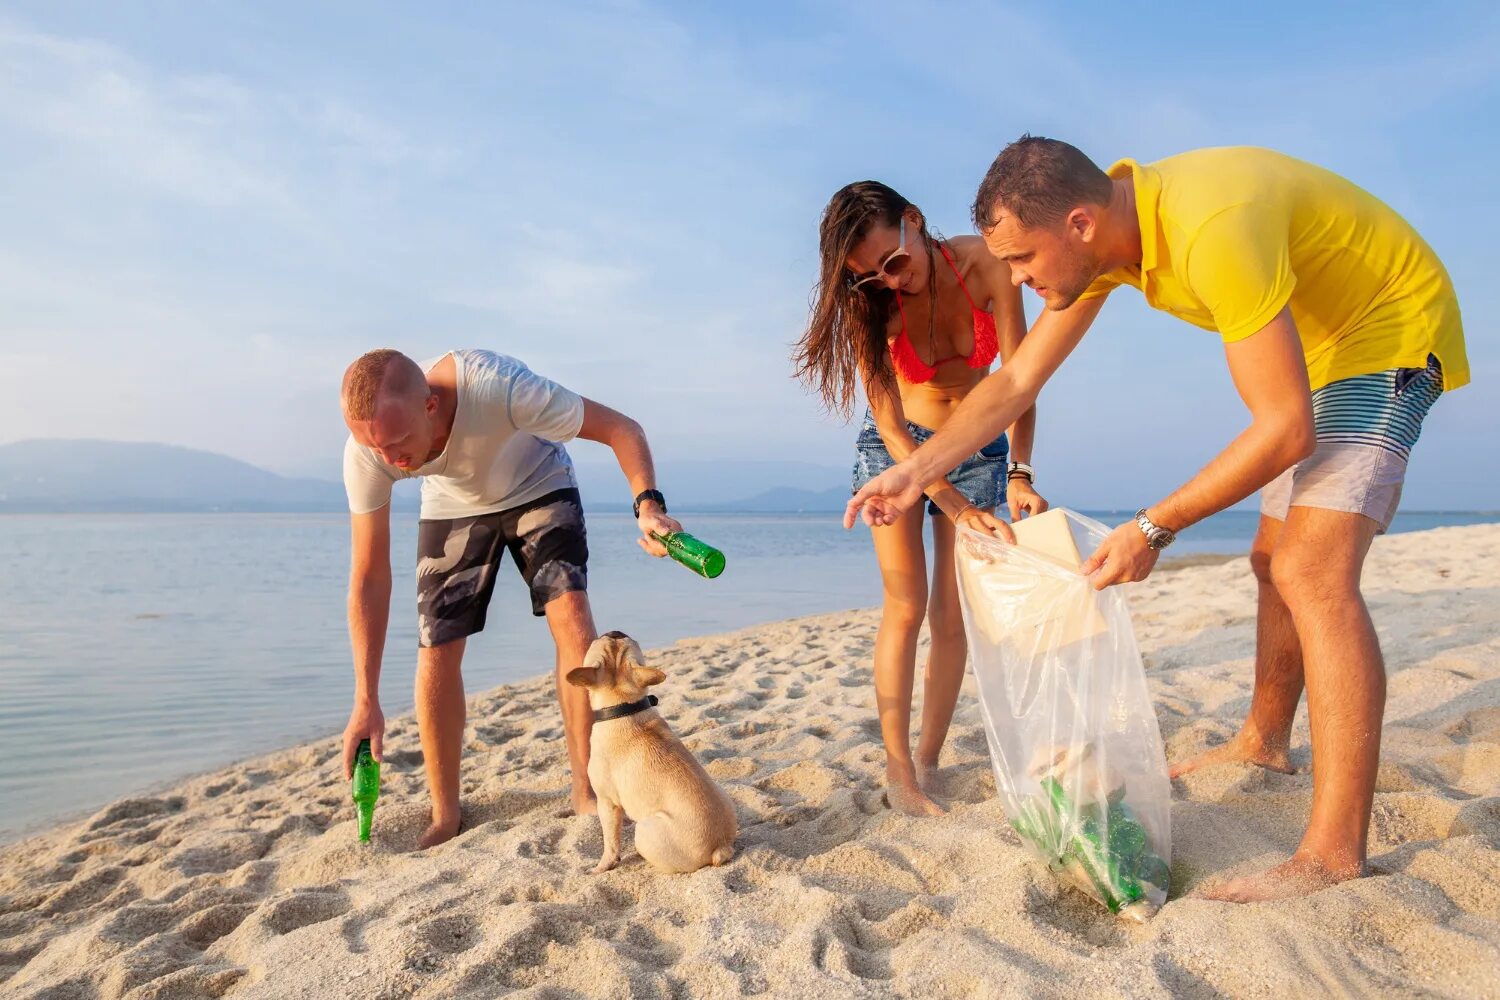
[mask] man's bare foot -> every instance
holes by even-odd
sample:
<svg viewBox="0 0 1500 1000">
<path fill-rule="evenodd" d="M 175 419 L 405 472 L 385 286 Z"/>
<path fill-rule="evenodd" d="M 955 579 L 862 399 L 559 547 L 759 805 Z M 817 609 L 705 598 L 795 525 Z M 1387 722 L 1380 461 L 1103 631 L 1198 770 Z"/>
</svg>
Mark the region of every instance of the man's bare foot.
<svg viewBox="0 0 1500 1000">
<path fill-rule="evenodd" d="M 1266 871 L 1252 875 L 1213 882 L 1194 895 L 1213 900 L 1243 903 L 1288 899 L 1312 894 L 1363 874 L 1363 865 L 1332 864 L 1315 855 L 1299 851 L 1289 860 Z"/>
<path fill-rule="evenodd" d="M 915 769 L 909 765 L 902 767 L 887 765 L 886 802 L 892 809 L 905 815 L 930 817 L 944 815 L 947 811 L 927 795 L 918 784 Z"/>
<path fill-rule="evenodd" d="M 590 786 L 586 785 L 582 789 L 574 788 L 571 795 L 572 808 L 575 815 L 597 815 L 598 811 L 596 798 Z"/>
<path fill-rule="evenodd" d="M 433 821 L 426 830 L 419 838 L 417 844 L 417 849 L 421 850 L 436 846 L 451 840 L 460 831 L 461 817 L 448 822 Z"/>
<path fill-rule="evenodd" d="M 1227 743 L 1170 766 L 1169 773 L 1172 780 L 1202 768 L 1222 764 L 1251 764 L 1281 773 L 1289 774 L 1294 773 L 1286 744 L 1270 746 L 1248 737 L 1242 731 Z"/>
</svg>

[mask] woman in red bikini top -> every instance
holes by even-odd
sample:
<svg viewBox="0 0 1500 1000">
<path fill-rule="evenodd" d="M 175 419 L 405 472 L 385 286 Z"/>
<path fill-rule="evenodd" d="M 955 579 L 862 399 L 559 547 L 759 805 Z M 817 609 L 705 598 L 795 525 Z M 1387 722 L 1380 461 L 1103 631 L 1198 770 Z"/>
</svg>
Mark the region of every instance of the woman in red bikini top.
<svg viewBox="0 0 1500 1000">
<path fill-rule="evenodd" d="M 798 376 L 819 392 L 828 408 L 848 416 L 861 387 L 870 403 L 856 448 L 854 489 L 910 453 L 945 420 L 997 359 L 1011 357 L 1025 333 L 1019 289 L 1010 282 L 1008 265 L 991 256 L 977 236 L 942 241 L 929 235 L 922 213 L 888 186 L 867 180 L 841 189 L 827 205 L 820 228 L 821 277 L 814 293 L 810 323 L 794 354 Z M 915 816 L 943 813 L 938 758 L 956 703 L 967 653 L 953 564 L 956 524 L 983 531 L 1009 533 L 993 509 L 1007 498 L 1012 518 L 1046 509 L 1045 501 L 1033 491 L 1029 463 L 1035 412 L 1028 412 L 1012 427 L 1008 442 L 1014 459 L 1007 484 L 1006 435 L 998 439 L 926 489 L 932 517 L 932 569 L 929 579 L 924 548 L 922 505 L 891 525 L 871 529 L 884 587 L 884 606 L 874 654 L 876 698 L 887 759 L 887 800 L 892 807 Z M 912 690 L 918 632 L 925 616 L 931 631 L 920 739 L 914 756 L 910 744 Z"/>
</svg>

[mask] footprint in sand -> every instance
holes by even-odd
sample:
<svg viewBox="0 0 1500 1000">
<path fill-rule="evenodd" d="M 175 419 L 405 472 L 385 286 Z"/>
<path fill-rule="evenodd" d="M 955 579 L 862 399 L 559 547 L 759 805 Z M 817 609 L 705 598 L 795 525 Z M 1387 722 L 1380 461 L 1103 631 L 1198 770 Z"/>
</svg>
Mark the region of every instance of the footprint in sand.
<svg viewBox="0 0 1500 1000">
<path fill-rule="evenodd" d="M 737 895 L 743 895 L 753 893 L 761 889 L 762 884 L 768 877 L 767 873 L 760 869 L 746 865 L 727 869 L 723 877 L 723 884 L 730 893 Z"/>
<path fill-rule="evenodd" d="M 214 798 L 236 787 L 236 781 L 232 780 L 226 780 L 210 785 L 205 788 L 203 793 L 206 798 Z"/>
<path fill-rule="evenodd" d="M 517 850 L 518 855 L 524 858 L 533 859 L 556 855 L 558 851 L 558 846 L 562 839 L 564 831 L 560 826 L 555 826 L 546 830 L 539 836 L 533 839 L 522 843 Z"/>
<path fill-rule="evenodd" d="M 127 828 L 141 825 L 141 821 L 155 818 L 167 814 L 182 812 L 187 800 L 182 795 L 168 798 L 132 798 L 117 802 L 96 814 L 87 821 L 84 830 L 88 832 L 98 831 L 119 824 Z"/>
<path fill-rule="evenodd" d="M 478 739 L 487 744 L 492 745 L 506 744 L 524 735 L 526 731 L 524 727 L 510 723 L 500 722 L 481 725 L 476 727 L 475 732 Z"/>
<path fill-rule="evenodd" d="M 139 893 L 131 886 L 120 886 L 129 870 L 123 866 L 106 866 L 64 886 L 61 890 L 47 897 L 37 911 L 45 916 L 83 909 L 102 902 L 119 890 L 133 896 Z"/>
<path fill-rule="evenodd" d="M 136 901 L 116 910 L 99 925 L 94 935 L 99 939 L 126 945 L 134 945 L 165 931 L 171 926 L 176 918 L 173 908 L 167 904 Z"/>
<path fill-rule="evenodd" d="M 747 778 L 758 770 L 758 765 L 754 760 L 740 756 L 729 750 L 715 750 L 698 753 L 699 758 L 710 775 L 719 780 L 731 780 Z"/>
<path fill-rule="evenodd" d="M 888 949 L 881 948 L 872 939 L 873 951 L 861 945 L 866 936 L 861 918 L 836 912 L 831 914 L 828 923 L 814 931 L 812 960 L 814 967 L 836 973 L 841 973 L 864 980 L 886 981 L 893 978 Z"/>
<path fill-rule="evenodd" d="M 400 770 L 411 770 L 422 766 L 424 759 L 421 750 L 387 750 L 383 756 L 382 766 Z"/>
<path fill-rule="evenodd" d="M 269 930 L 278 935 L 284 935 L 301 928 L 339 917 L 350 910 L 351 904 L 347 893 L 337 887 L 330 886 L 295 890 L 289 895 L 272 900 L 262 905 L 258 913 L 258 918 Z"/>
<path fill-rule="evenodd" d="M 502 907 L 520 904 L 553 902 L 558 897 L 558 890 L 553 886 L 546 883 L 532 883 L 520 888 L 511 887 L 504 889 L 495 897 L 497 904 Z"/>
<path fill-rule="evenodd" d="M 1492 849 L 1500 850 L 1500 797 L 1492 797 L 1469 801 L 1461 807 L 1453 823 L 1450 833 L 1454 837 L 1476 835 Z"/>
<path fill-rule="evenodd" d="M 447 954 L 459 954 L 472 948 L 481 941 L 482 936 L 475 918 L 467 914 L 453 914 L 427 921 L 417 927 L 417 938 L 432 948 Z"/>
<path fill-rule="evenodd" d="M 560 802 L 566 805 L 566 799 L 557 792 L 540 792 L 521 789 L 514 789 L 499 793 L 492 799 L 476 796 L 467 801 L 464 810 L 464 830 L 474 829 L 484 824 L 497 821 L 511 825 L 528 815 L 538 811 L 555 809 Z M 567 805 L 566 815 L 571 815 L 571 806 Z"/>
<path fill-rule="evenodd" d="M 683 955 L 683 949 L 668 942 L 639 922 L 628 922 L 623 925 L 623 930 L 615 940 L 615 946 L 619 952 L 643 965 L 661 969 L 669 968 Z"/>
<path fill-rule="evenodd" d="M 215 832 L 190 835 L 161 861 L 163 869 L 177 872 L 185 877 L 226 872 L 263 857 L 269 848 L 273 838 L 265 834 L 251 831 L 229 833 Z"/>
<path fill-rule="evenodd" d="M 217 940 L 233 932 L 256 908 L 255 904 L 226 903 L 213 906 L 190 915 L 179 923 L 176 928 L 186 942 L 200 951 L 206 949 Z"/>
</svg>

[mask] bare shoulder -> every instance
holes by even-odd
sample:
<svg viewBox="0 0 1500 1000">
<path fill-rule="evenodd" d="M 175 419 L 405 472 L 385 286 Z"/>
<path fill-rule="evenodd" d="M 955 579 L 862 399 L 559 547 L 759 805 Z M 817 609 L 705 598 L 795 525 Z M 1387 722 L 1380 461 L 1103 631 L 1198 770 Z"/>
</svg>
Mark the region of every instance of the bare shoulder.
<svg viewBox="0 0 1500 1000">
<path fill-rule="evenodd" d="M 982 238 L 970 235 L 952 238 L 948 242 L 967 280 L 977 280 L 986 290 L 991 300 L 1001 300 L 1012 289 L 1009 264 L 990 253 Z"/>
<path fill-rule="evenodd" d="M 961 264 L 967 268 L 983 262 L 982 258 L 990 255 L 981 238 L 974 235 L 963 235 L 944 239 L 946 244 Z"/>
<path fill-rule="evenodd" d="M 1008 280 L 1009 272 L 1008 264 L 993 255 L 979 236 L 970 235 L 950 238 L 947 242 L 964 271 L 972 271 L 989 276 L 998 276 Z"/>
</svg>

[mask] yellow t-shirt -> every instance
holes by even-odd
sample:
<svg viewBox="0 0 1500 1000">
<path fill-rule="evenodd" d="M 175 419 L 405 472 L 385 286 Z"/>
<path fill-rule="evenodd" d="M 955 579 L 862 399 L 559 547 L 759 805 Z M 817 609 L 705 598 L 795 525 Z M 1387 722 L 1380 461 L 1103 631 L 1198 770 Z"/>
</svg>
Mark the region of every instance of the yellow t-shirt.
<svg viewBox="0 0 1500 1000">
<path fill-rule="evenodd" d="M 1142 264 L 1118 269 L 1095 280 L 1083 297 L 1099 297 L 1122 283 L 1140 288 L 1149 304 L 1234 342 L 1259 331 L 1287 304 L 1302 340 L 1312 387 L 1389 368 L 1424 368 L 1430 352 L 1441 360 L 1445 390 L 1460 387 L 1470 380 L 1459 307 L 1451 280 L 1439 258 L 1410 224 L 1378 199 L 1333 172 L 1273 151 L 1250 146 L 1194 150 L 1145 165 L 1124 158 L 1109 169 L 1111 178 L 1133 177 L 1142 244 Z"/>
</svg>

